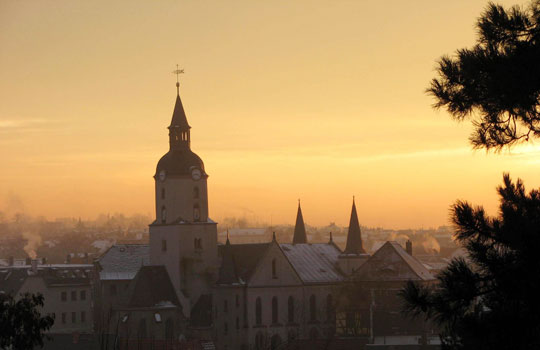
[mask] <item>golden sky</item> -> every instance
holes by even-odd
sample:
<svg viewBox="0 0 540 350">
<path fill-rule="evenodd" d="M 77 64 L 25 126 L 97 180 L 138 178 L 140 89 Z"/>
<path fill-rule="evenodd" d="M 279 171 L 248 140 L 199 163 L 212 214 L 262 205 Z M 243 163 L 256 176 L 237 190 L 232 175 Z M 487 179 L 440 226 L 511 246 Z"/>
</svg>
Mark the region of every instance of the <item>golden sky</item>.
<svg viewBox="0 0 540 350">
<path fill-rule="evenodd" d="M 359 218 L 362 225 L 395 228 L 419 228 L 448 224 L 449 206 L 458 198 L 484 205 L 492 215 L 498 210 L 495 186 L 501 183 L 503 171 L 524 179 L 528 188 L 539 187 L 540 149 L 533 144 L 500 154 L 472 151 L 468 143 L 470 124 L 453 122 L 445 111 L 431 110 L 432 99 L 423 92 L 433 76 L 436 58 L 475 43 L 475 21 L 488 2 L 467 0 L 368 1 L 352 0 L 305 1 L 139 0 L 121 1 L 79 0 L 0 0 L 0 209 L 9 213 L 20 210 L 50 218 L 70 216 L 92 218 L 101 213 L 153 213 L 153 176 L 158 159 L 168 150 L 167 126 L 171 118 L 176 91 L 173 70 L 177 62 L 186 72 L 181 78 L 181 95 L 192 130 L 192 149 L 203 158 L 209 176 L 210 214 L 215 219 L 234 216 L 275 223 L 293 223 L 300 197 L 307 225 L 348 224 L 352 196 L 356 195 Z M 497 1 L 507 7 L 517 2 Z"/>
</svg>

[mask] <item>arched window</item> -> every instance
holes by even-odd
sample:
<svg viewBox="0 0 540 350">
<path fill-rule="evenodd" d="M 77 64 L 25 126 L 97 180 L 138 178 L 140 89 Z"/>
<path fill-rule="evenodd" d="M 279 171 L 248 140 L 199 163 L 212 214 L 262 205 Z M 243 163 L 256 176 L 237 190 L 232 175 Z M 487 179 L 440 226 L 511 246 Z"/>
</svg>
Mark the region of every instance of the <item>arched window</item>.
<svg viewBox="0 0 540 350">
<path fill-rule="evenodd" d="M 316 299 L 315 295 L 311 295 L 310 298 L 309 302 L 310 306 L 309 305 L 310 317 L 310 321 L 315 321 L 317 317 L 316 306 Z"/>
<path fill-rule="evenodd" d="M 258 325 L 262 324 L 262 310 L 261 299 L 259 296 L 256 300 L 256 304 L 255 308 L 256 314 L 256 324 Z"/>
<path fill-rule="evenodd" d="M 272 278 L 277 278 L 277 276 L 276 261 L 274 258 L 272 261 Z"/>
<path fill-rule="evenodd" d="M 193 197 L 194 199 L 198 199 L 199 197 L 199 189 L 196 185 L 196 187 L 194 187 L 193 192 Z"/>
<path fill-rule="evenodd" d="M 165 188 L 162 188 L 161 191 L 161 199 L 165 199 Z"/>
<path fill-rule="evenodd" d="M 335 317 L 335 310 L 334 305 L 333 298 L 331 294 L 329 294 L 327 295 L 326 306 L 326 318 L 328 322 L 330 322 L 334 321 Z"/>
<path fill-rule="evenodd" d="M 288 322 L 290 323 L 294 323 L 294 306 L 294 300 L 293 296 L 289 296 L 288 301 Z"/>
<path fill-rule="evenodd" d="M 278 349 L 281 344 L 281 337 L 277 334 L 276 334 L 272 336 L 271 341 L 271 345 L 270 349 L 273 350 L 274 350 Z"/>
<path fill-rule="evenodd" d="M 200 209 L 198 204 L 195 204 L 193 208 L 193 217 L 194 221 L 199 221 L 200 219 Z"/>
<path fill-rule="evenodd" d="M 161 221 L 163 224 L 167 222 L 166 221 L 167 214 L 165 206 L 164 205 L 161 209 Z"/>
<path fill-rule="evenodd" d="M 278 322 L 278 299 L 275 295 L 272 299 L 272 324 L 277 324 Z"/>
<path fill-rule="evenodd" d="M 147 334 L 146 319 L 144 318 L 139 321 L 138 334 L 138 338 L 141 339 L 147 338 Z"/>
<path fill-rule="evenodd" d="M 255 346 L 257 350 L 261 350 L 264 349 L 265 345 L 265 338 L 264 334 L 260 331 L 256 334 L 255 342 Z"/>
<path fill-rule="evenodd" d="M 168 318 L 165 323 L 165 338 L 168 340 L 172 340 L 174 337 L 174 321 L 170 318 Z"/>
</svg>

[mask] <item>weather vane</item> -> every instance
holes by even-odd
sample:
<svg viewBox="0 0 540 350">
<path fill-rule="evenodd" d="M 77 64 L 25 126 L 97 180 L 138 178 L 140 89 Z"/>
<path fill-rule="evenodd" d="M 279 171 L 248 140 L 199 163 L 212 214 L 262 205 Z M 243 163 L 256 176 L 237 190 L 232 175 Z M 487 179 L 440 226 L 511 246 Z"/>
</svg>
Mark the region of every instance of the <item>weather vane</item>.
<svg viewBox="0 0 540 350">
<path fill-rule="evenodd" d="M 177 90 L 178 95 L 179 93 L 179 75 L 184 73 L 184 69 L 179 69 L 179 67 L 177 63 L 176 68 L 178 68 L 171 73 L 176 74 L 177 80 L 176 84 Z"/>
</svg>

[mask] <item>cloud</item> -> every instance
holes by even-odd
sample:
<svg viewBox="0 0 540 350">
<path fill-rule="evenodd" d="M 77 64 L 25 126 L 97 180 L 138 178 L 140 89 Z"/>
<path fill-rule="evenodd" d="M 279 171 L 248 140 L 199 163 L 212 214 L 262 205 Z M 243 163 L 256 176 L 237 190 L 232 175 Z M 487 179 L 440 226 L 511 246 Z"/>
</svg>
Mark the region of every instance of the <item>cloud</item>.
<svg viewBox="0 0 540 350">
<path fill-rule="evenodd" d="M 0 119 L 0 132 L 8 132 L 27 131 L 36 130 L 36 131 L 50 128 L 54 125 L 57 125 L 61 122 L 57 120 L 41 119 Z"/>
</svg>

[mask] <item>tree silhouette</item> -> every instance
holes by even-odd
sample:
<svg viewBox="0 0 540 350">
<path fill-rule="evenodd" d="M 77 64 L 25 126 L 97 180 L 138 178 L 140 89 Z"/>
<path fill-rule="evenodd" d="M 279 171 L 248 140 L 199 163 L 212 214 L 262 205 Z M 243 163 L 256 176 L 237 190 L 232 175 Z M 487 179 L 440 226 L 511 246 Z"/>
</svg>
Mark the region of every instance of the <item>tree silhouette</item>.
<svg viewBox="0 0 540 350">
<path fill-rule="evenodd" d="M 54 323 L 54 319 L 49 316 L 41 316 L 40 309 L 43 305 L 44 297 L 40 294 L 32 294 L 26 293 L 16 300 L 12 295 L 6 294 L 0 294 L 0 348 L 5 349 L 22 349 L 20 350 L 32 349 L 37 345 L 43 348 L 44 332 L 50 329 Z"/>
<path fill-rule="evenodd" d="M 453 221 L 457 229 L 456 238 L 466 249 L 470 262 L 460 259 L 453 260 L 438 276 L 439 285 L 437 289 L 426 288 L 410 282 L 402 292 L 406 302 L 405 312 L 414 315 L 423 315 L 438 322 L 442 329 L 441 338 L 446 349 L 538 349 L 540 345 L 540 262 L 538 258 L 538 248 L 540 244 L 540 190 L 532 190 L 528 195 L 520 179 L 513 183 L 508 174 L 504 174 L 504 185 L 497 187 L 500 198 L 500 215 L 496 218 L 487 217 L 482 207 L 474 207 L 465 202 L 458 201 L 453 207 Z"/>
<path fill-rule="evenodd" d="M 438 78 L 433 79 L 427 92 L 437 98 L 434 107 L 438 108 L 445 107 L 452 116 L 459 121 L 470 118 L 475 128 L 470 140 L 474 147 L 499 150 L 506 146 L 510 146 L 540 135 L 540 0 L 534 0 L 526 10 L 516 6 L 506 10 L 501 6 L 490 3 L 477 22 L 478 36 L 477 44 L 471 48 L 459 49 L 454 57 L 444 56 L 438 62 Z"/>
</svg>

